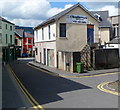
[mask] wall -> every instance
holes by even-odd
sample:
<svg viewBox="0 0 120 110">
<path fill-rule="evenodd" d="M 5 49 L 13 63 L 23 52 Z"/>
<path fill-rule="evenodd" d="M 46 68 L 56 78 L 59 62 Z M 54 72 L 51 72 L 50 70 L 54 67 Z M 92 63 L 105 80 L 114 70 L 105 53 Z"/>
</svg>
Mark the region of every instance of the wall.
<svg viewBox="0 0 120 110">
<path fill-rule="evenodd" d="M 88 23 L 90 24 L 94 24 L 94 37 L 95 42 L 98 42 L 99 37 L 99 33 L 98 26 L 99 25 L 97 21 L 82 9 L 79 7 L 76 8 L 68 13 L 62 17 L 57 21 L 57 50 L 58 50 L 62 51 L 60 50 L 73 51 L 80 51 L 87 43 L 87 25 L 85 24 L 67 24 L 67 37 L 65 38 L 60 38 L 59 35 L 60 37 L 59 32 L 59 23 L 66 23 L 66 15 L 69 14 L 80 15 L 87 16 L 88 18 Z"/>
<path fill-rule="evenodd" d="M 101 69 L 110 68 L 114 68 L 120 66 L 118 65 L 119 63 L 119 54 L 118 49 L 95 49 L 93 52 L 93 57 L 94 55 L 93 60 L 93 67 L 96 69 Z"/>
<path fill-rule="evenodd" d="M 109 28 L 100 28 L 100 32 L 101 44 L 104 45 L 104 42 L 109 42 L 110 40 L 110 33 Z"/>
<path fill-rule="evenodd" d="M 35 31 L 34 33 L 36 34 L 34 36 L 35 42 L 42 42 L 47 41 L 45 42 L 50 41 L 56 40 L 56 23 L 52 23 L 48 25 L 47 25 L 40 28 L 36 30 Z M 42 40 L 42 28 L 44 28 L 44 40 Z M 50 25 L 50 38 L 49 40 L 48 26 Z M 38 30 L 38 34 L 37 32 Z M 38 40 L 37 38 L 38 36 Z"/>
<path fill-rule="evenodd" d="M 15 25 L 2 21 L 2 46 L 8 46 L 8 45 L 10 42 L 10 35 L 12 35 L 12 42 L 13 46 L 15 43 L 15 39 L 14 35 Z M 7 38 L 8 43 L 6 45 L 6 33 L 7 35 L 7 36 L 8 40 Z M 12 26 L 12 31 L 10 30 L 10 26 Z M 7 25 L 7 30 L 6 27 L 6 23 Z"/>
<path fill-rule="evenodd" d="M 35 58 L 37 62 L 40 62 L 40 52 L 41 54 L 41 61 L 42 59 L 41 63 L 44 64 L 44 47 L 46 50 L 46 65 L 47 63 L 47 49 L 51 49 L 54 50 L 54 66 L 52 65 L 54 67 L 57 67 L 57 63 L 56 52 L 56 42 L 43 42 L 39 43 L 35 43 L 35 48 L 36 46 L 38 52 L 37 56 L 35 52 Z"/>
</svg>

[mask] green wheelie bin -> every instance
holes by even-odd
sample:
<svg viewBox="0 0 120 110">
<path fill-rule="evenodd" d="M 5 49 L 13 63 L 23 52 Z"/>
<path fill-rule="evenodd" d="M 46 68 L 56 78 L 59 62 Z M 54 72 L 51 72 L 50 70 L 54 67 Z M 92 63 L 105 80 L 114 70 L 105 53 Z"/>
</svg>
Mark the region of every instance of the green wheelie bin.
<svg viewBox="0 0 120 110">
<path fill-rule="evenodd" d="M 77 69 L 77 73 L 83 73 L 84 71 L 84 63 L 82 62 L 78 62 L 76 63 Z"/>
</svg>

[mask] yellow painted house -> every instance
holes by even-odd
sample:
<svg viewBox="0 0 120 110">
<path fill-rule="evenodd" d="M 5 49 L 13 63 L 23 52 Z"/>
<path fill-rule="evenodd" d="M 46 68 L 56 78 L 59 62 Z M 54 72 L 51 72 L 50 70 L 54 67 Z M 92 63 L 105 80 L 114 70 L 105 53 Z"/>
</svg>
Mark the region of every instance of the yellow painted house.
<svg viewBox="0 0 120 110">
<path fill-rule="evenodd" d="M 100 40 L 105 39 L 103 36 L 104 34 L 102 33 L 109 33 L 109 30 L 110 29 L 102 30 L 101 28 L 101 34 L 99 25 L 101 21 L 96 17 L 95 17 L 93 13 L 90 12 L 86 9 L 80 4 L 78 3 L 67 9 L 50 18 L 34 28 L 35 36 L 34 35 L 35 43 L 35 51 L 36 49 L 35 55 L 35 59 L 36 61 L 48 66 L 53 67 L 60 69 L 65 70 L 72 72 L 76 71 L 75 70 L 76 62 L 79 62 L 80 60 L 80 53 L 84 47 L 88 44 L 100 43 Z M 109 34 L 106 36 L 105 34 L 105 36 L 108 41 L 109 37 Z"/>
</svg>

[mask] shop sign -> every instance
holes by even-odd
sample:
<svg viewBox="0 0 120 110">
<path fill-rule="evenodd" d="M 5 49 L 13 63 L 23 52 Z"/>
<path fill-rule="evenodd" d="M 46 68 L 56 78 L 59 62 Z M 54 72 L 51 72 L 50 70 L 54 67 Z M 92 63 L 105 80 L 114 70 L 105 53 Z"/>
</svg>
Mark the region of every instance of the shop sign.
<svg viewBox="0 0 120 110">
<path fill-rule="evenodd" d="M 66 23 L 70 23 L 83 24 L 87 24 L 87 20 L 88 21 L 86 16 L 76 15 L 67 15 L 66 18 Z"/>
</svg>

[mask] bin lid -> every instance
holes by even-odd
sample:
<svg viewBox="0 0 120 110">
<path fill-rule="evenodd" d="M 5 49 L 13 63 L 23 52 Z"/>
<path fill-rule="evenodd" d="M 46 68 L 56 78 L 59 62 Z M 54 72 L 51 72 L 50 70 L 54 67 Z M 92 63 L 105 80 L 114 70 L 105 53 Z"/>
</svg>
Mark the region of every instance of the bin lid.
<svg viewBox="0 0 120 110">
<path fill-rule="evenodd" d="M 76 62 L 77 65 L 84 64 L 83 62 Z"/>
</svg>

